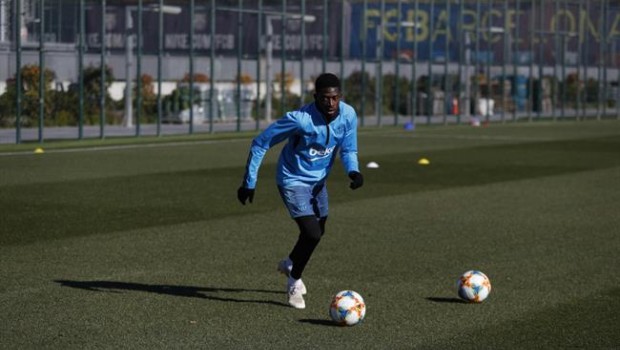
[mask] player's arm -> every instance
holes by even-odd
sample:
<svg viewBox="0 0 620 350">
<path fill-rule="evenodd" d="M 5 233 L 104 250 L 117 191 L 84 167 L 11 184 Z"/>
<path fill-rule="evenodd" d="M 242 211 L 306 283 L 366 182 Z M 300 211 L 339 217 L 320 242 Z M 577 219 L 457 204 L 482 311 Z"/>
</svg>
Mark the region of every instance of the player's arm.
<svg viewBox="0 0 620 350">
<path fill-rule="evenodd" d="M 258 171 L 266 153 L 270 148 L 286 139 L 299 129 L 299 122 L 298 117 L 294 112 L 289 112 L 283 117 L 279 119 L 258 135 L 252 142 L 246 164 L 244 177 L 242 183 L 237 192 L 237 196 L 240 202 L 245 205 L 246 200 L 252 203 L 258 178 Z"/>
<path fill-rule="evenodd" d="M 363 177 L 359 170 L 359 166 L 357 144 L 357 115 L 352 111 L 352 116 L 349 120 L 347 126 L 340 153 L 341 160 L 347 174 L 352 181 L 350 185 L 350 189 L 357 189 L 363 185 Z"/>
</svg>

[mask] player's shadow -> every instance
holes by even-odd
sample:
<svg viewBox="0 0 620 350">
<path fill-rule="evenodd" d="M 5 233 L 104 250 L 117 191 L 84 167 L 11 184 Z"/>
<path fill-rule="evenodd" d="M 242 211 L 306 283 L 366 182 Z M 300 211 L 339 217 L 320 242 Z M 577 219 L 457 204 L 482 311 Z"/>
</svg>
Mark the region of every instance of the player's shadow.
<svg viewBox="0 0 620 350">
<path fill-rule="evenodd" d="M 63 280 L 54 280 L 63 287 L 68 287 L 96 292 L 121 293 L 124 291 L 135 291 L 182 297 L 198 298 L 218 301 L 240 303 L 248 303 L 269 304 L 279 306 L 290 307 L 286 303 L 270 300 L 265 300 L 246 298 L 241 297 L 245 294 L 251 293 L 274 294 L 284 294 L 284 291 L 278 291 L 258 289 L 226 288 L 186 286 L 151 284 L 136 283 L 113 281 L 85 281 Z"/>
<path fill-rule="evenodd" d="M 454 303 L 467 304 L 469 303 L 459 298 L 447 297 L 427 297 L 426 300 L 437 303 Z"/>
<path fill-rule="evenodd" d="M 302 323 L 306 323 L 316 325 L 325 326 L 338 327 L 342 327 L 336 323 L 329 320 L 321 319 L 300 319 L 299 322 Z"/>
</svg>

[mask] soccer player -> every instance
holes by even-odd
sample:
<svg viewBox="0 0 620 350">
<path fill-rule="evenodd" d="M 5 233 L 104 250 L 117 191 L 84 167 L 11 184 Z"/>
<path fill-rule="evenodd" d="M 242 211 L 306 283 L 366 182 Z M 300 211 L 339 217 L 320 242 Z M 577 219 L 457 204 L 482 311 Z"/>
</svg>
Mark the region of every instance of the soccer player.
<svg viewBox="0 0 620 350">
<path fill-rule="evenodd" d="M 325 231 L 325 226 L 328 215 L 328 195 L 326 181 L 335 160 L 335 155 L 339 152 L 342 163 L 351 181 L 350 188 L 357 189 L 363 185 L 363 177 L 359 170 L 357 151 L 357 115 L 353 108 L 342 101 L 341 84 L 338 77 L 330 73 L 323 73 L 316 79 L 314 101 L 295 111 L 290 111 L 269 126 L 252 141 L 242 184 L 237 191 L 238 200 L 244 205 L 248 201 L 252 203 L 257 182 L 258 171 L 265 154 L 271 147 L 285 140 L 287 144 L 282 149 L 278 162 L 276 180 L 281 197 L 290 215 L 298 225 L 300 232 L 297 241 L 288 257 L 279 262 L 277 269 L 288 277 L 287 285 L 288 303 L 295 308 L 304 310 L 306 289 L 301 277 L 307 263 Z"/>
</svg>

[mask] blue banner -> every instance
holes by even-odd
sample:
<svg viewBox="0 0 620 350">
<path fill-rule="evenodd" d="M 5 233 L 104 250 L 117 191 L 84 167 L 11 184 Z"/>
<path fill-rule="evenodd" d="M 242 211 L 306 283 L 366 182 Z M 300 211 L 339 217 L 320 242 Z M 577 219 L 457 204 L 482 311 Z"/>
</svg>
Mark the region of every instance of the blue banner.
<svg viewBox="0 0 620 350">
<path fill-rule="evenodd" d="M 602 60 L 617 64 L 620 47 L 620 11 L 616 5 L 603 12 L 599 6 L 562 5 L 559 9 L 551 0 L 541 8 L 526 2 L 518 8 L 510 7 L 504 8 L 503 3 L 493 5 L 459 4 L 420 4 L 402 3 L 400 12 L 396 3 L 386 4 L 383 16 L 377 3 L 369 3 L 365 13 L 363 3 L 352 4 L 350 52 L 351 58 L 373 60 L 380 56 L 384 59 L 395 59 L 398 54 L 401 59 L 408 60 L 444 62 L 446 59 L 450 61 L 465 61 L 466 53 L 470 54 L 472 62 L 528 64 L 532 62 L 543 62 L 547 64 L 597 64 Z M 376 50 L 380 41 L 384 43 L 382 49 Z"/>
</svg>

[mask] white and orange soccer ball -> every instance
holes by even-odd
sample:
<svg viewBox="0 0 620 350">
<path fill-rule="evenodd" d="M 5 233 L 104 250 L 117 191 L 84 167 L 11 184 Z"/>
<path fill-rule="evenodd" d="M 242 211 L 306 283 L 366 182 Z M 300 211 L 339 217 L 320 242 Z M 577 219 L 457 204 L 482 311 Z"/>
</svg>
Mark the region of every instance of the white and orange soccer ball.
<svg viewBox="0 0 620 350">
<path fill-rule="evenodd" d="M 332 320 L 338 324 L 344 326 L 353 326 L 359 323 L 364 319 L 366 312 L 366 305 L 361 295 L 354 291 L 348 290 L 344 290 L 336 294 L 332 299 L 329 312 Z"/>
<path fill-rule="evenodd" d="M 475 270 L 471 270 L 464 273 L 459 279 L 457 284 L 458 286 L 458 296 L 469 302 L 479 303 L 485 300 L 491 292 L 491 284 L 489 278 L 482 272 Z"/>
</svg>

